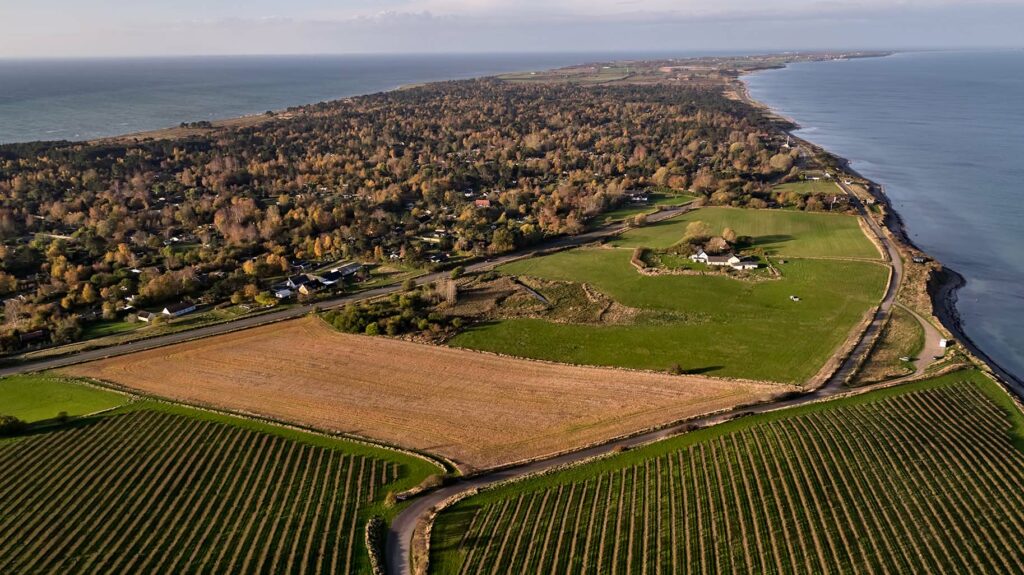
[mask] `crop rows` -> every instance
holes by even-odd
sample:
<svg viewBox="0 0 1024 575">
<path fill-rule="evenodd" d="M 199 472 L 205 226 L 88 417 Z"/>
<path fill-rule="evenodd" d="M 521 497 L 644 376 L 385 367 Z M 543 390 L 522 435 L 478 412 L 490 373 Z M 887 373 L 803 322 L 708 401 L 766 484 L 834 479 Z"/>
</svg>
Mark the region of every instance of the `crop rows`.
<svg viewBox="0 0 1024 575">
<path fill-rule="evenodd" d="M 231 425 L 160 412 L 143 410 L 0 445 L 0 573 L 199 572 L 234 573 L 350 573 L 366 565 L 361 551 L 362 507 L 383 498 L 382 487 L 398 478 L 398 464 L 349 454 Z"/>
<path fill-rule="evenodd" d="M 477 506 L 468 500 L 464 509 L 465 531 L 455 544 L 461 565 L 449 564 L 444 569 L 465 574 L 532 573 L 624 573 L 650 575 L 674 573 L 880 573 L 1024 572 L 1024 456 L 1012 443 L 1010 420 L 982 390 L 968 382 L 896 395 L 882 400 L 824 410 L 752 426 L 622 468 L 602 471 L 571 483 L 518 491 Z"/>
</svg>

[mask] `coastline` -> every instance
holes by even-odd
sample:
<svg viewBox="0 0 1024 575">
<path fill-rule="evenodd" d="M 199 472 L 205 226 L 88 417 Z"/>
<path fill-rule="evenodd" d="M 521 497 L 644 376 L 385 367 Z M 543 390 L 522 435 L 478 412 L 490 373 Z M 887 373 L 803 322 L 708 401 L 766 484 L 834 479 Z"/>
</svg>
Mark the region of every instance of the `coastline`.
<svg viewBox="0 0 1024 575">
<path fill-rule="evenodd" d="M 931 260 L 939 264 L 941 269 L 929 275 L 926 288 L 931 300 L 932 315 L 953 338 L 974 360 L 983 364 L 990 373 L 1019 396 L 1024 398 L 1024 381 L 1001 366 L 976 343 L 964 330 L 961 316 L 957 307 L 958 293 L 967 283 L 967 279 L 955 270 L 948 267 L 938 260 L 929 256 Z M 795 119 L 788 117 L 764 103 L 752 97 L 743 76 L 766 71 L 766 69 L 741 73 L 736 79 L 736 92 L 742 101 L 765 112 L 768 116 L 783 124 L 783 131 L 795 140 L 831 156 L 844 171 L 866 182 L 868 191 L 884 209 L 883 225 L 901 245 L 925 254 L 910 238 L 904 221 L 885 193 L 884 185 L 865 177 L 851 166 L 850 160 L 792 133 L 802 127 Z"/>
</svg>

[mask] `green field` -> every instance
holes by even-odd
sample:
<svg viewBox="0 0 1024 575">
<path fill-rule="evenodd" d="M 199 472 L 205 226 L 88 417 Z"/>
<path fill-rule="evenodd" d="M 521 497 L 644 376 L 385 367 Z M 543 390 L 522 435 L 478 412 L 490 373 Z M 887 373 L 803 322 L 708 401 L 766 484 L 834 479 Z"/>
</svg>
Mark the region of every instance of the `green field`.
<svg viewBox="0 0 1024 575">
<path fill-rule="evenodd" d="M 793 259 L 778 265 L 783 279 L 751 282 L 718 275 L 683 275 L 641 276 L 630 264 L 630 249 L 583 248 L 515 262 L 501 267 L 503 273 L 548 279 L 586 283 L 625 306 L 663 313 L 633 324 L 613 325 L 558 323 L 537 319 L 509 319 L 478 324 L 452 338 L 451 345 L 561 362 L 661 370 L 677 365 L 687 372 L 801 384 L 818 371 L 866 312 L 880 300 L 887 275 L 885 267 L 873 262 Z M 834 246 L 841 254 L 860 253 L 861 248 L 874 249 L 851 218 L 813 214 L 702 208 L 688 217 L 732 226 L 740 233 L 758 233 L 753 229 L 775 231 L 786 226 L 795 236 L 770 250 L 780 253 L 822 253 L 825 246 Z M 623 245 L 665 246 L 676 242 L 686 223 L 675 222 L 632 230 L 615 243 Z M 835 240 L 823 225 L 834 224 L 843 240 Z M 773 226 L 751 223 L 766 218 Z M 846 231 L 862 234 L 859 242 Z M 790 301 L 789 295 L 799 295 L 801 302 Z"/>
<path fill-rule="evenodd" d="M 778 185 L 773 188 L 773 191 L 780 192 L 792 192 L 800 195 L 819 194 L 831 194 L 840 195 L 844 193 L 833 180 L 827 179 L 819 180 L 801 180 Z"/>
<path fill-rule="evenodd" d="M 438 574 L 515 573 L 1003 573 L 1024 571 L 1024 459 L 1024 418 L 1010 397 L 993 382 L 973 370 L 848 398 L 734 420 L 572 469 L 499 487 L 462 501 L 439 515 L 432 537 L 431 571 Z"/>
<path fill-rule="evenodd" d="M 63 412 L 71 416 L 80 416 L 123 405 L 131 400 L 128 396 L 75 382 L 70 379 L 44 375 L 21 375 L 0 379 L 0 415 L 12 415 L 28 423 L 54 418 Z"/>
<path fill-rule="evenodd" d="M 395 511 L 382 505 L 387 492 L 407 489 L 438 469 L 423 460 L 389 451 L 251 421 L 147 402 L 47 432 L 0 442 L 0 573 L 143 573 L 147 572 L 282 573 L 352 573 L 369 571 L 363 533 L 370 514 L 391 515 Z"/>
<path fill-rule="evenodd" d="M 695 199 L 695 196 L 684 194 L 669 194 L 656 192 L 649 194 L 650 200 L 647 204 L 636 204 L 626 203 L 622 207 L 612 210 L 603 213 L 596 218 L 595 222 L 602 225 L 622 220 L 638 214 L 649 213 L 655 212 L 659 207 L 676 206 L 684 204 Z"/>
<path fill-rule="evenodd" d="M 783 255 L 791 257 L 828 257 L 881 259 L 880 253 L 862 231 L 857 217 L 849 215 L 776 210 L 754 210 L 731 208 L 711 207 L 692 211 L 682 216 L 629 231 L 611 244 L 623 247 L 667 248 L 683 238 L 687 224 L 692 221 L 703 221 L 719 234 L 725 227 L 731 227 L 738 235 L 754 237 L 753 248 L 763 248 L 768 255 Z"/>
</svg>

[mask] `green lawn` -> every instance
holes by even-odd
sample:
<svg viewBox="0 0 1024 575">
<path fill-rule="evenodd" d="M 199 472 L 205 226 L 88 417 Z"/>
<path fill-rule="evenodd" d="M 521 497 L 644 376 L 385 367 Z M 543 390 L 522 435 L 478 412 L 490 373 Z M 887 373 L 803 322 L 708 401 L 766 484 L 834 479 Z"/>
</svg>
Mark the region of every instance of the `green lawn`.
<svg viewBox="0 0 1024 575">
<path fill-rule="evenodd" d="M 1024 418 L 1009 394 L 977 371 L 960 372 L 841 399 L 744 417 L 579 466 L 497 487 L 461 501 L 440 514 L 432 531 L 431 568 L 432 574 L 612 572 L 680 573 L 689 570 L 706 573 L 1011 572 L 1024 560 L 1024 549 L 1018 544 L 1024 512 L 1024 497 L 1010 487 L 1024 481 L 1024 460 L 1020 453 Z"/>
<path fill-rule="evenodd" d="M 712 207 L 700 209 L 670 220 L 631 230 L 612 243 L 617 246 L 632 247 L 666 248 L 683 239 L 688 222 L 699 220 L 706 223 L 717 233 L 730 226 L 739 236 L 753 236 L 755 247 L 763 248 L 769 255 L 783 255 L 791 257 L 834 257 L 881 258 L 878 250 L 862 231 L 857 217 L 851 215 L 775 210 L 749 210 L 733 208 Z"/>
<path fill-rule="evenodd" d="M 501 272 L 551 280 L 587 283 L 624 306 L 652 311 L 633 323 L 616 325 L 557 323 L 540 319 L 518 318 L 478 324 L 454 337 L 450 343 L 455 346 L 568 363 L 666 370 L 678 365 L 685 372 L 802 384 L 819 370 L 882 295 L 887 274 L 885 266 L 874 262 L 795 258 L 777 266 L 783 276 L 778 280 L 742 281 L 719 274 L 642 276 L 630 264 L 631 246 L 667 247 L 679 240 L 688 222 L 700 219 L 719 229 L 729 226 L 742 235 L 752 235 L 756 244 L 777 255 L 878 256 L 873 244 L 863 235 L 855 218 L 848 216 L 708 207 L 669 222 L 631 230 L 613 243 L 624 248 L 583 248 L 514 262 L 501 267 Z M 791 294 L 800 297 L 799 303 L 790 300 Z"/>
<path fill-rule="evenodd" d="M 773 188 L 773 191 L 780 192 L 793 192 L 801 195 L 818 194 L 842 194 L 843 192 L 833 180 L 823 178 L 820 180 L 806 180 L 796 181 L 778 185 Z"/>
<path fill-rule="evenodd" d="M 870 307 L 881 298 L 887 271 L 883 266 L 868 262 L 792 260 L 782 266 L 783 280 L 747 282 L 717 275 L 643 277 L 630 266 L 630 250 L 593 248 L 573 250 L 517 262 L 501 267 L 504 273 L 587 283 L 624 305 L 649 310 L 674 312 L 674 320 L 601 326 L 549 322 L 537 319 L 511 319 L 474 326 L 451 340 L 455 346 L 570 363 L 662 370 L 677 364 L 689 372 L 796 383 L 803 382 L 819 369 Z M 789 295 L 798 295 L 802 301 L 791 302 Z"/>
<path fill-rule="evenodd" d="M 101 337 L 129 332 L 146 325 L 147 324 L 137 322 L 102 320 L 88 323 L 83 327 L 82 340 L 86 340 Z"/>
<path fill-rule="evenodd" d="M 26 422 L 32 422 L 53 418 L 63 411 L 72 416 L 83 415 L 123 405 L 129 401 L 128 396 L 78 383 L 70 379 L 44 375 L 22 375 L 0 379 L 0 415 L 12 415 Z"/>
<path fill-rule="evenodd" d="M 658 207 L 673 206 L 678 206 L 693 200 L 695 196 L 684 194 L 669 194 L 656 192 L 649 194 L 650 200 L 647 204 L 637 204 L 625 203 L 622 207 L 603 213 L 596 218 L 595 222 L 601 225 L 622 220 L 641 213 L 654 213 Z"/>
</svg>

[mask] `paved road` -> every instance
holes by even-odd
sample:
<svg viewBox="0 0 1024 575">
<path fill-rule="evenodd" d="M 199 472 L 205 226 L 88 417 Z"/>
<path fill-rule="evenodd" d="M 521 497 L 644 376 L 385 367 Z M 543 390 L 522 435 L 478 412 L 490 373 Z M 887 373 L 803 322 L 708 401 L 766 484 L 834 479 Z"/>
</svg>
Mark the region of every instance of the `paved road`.
<svg viewBox="0 0 1024 575">
<path fill-rule="evenodd" d="M 453 484 L 418 497 L 394 519 L 388 533 L 385 552 L 386 572 L 390 575 L 411 575 L 411 549 L 416 526 L 428 516 L 432 508 L 450 497 L 474 489 L 482 488 L 502 481 L 525 477 L 558 467 L 579 463 L 591 458 L 665 439 L 682 432 L 682 425 L 671 427 L 614 441 L 580 451 L 565 454 L 541 461 L 458 480 Z M 690 420 L 686 423 L 707 426 L 727 421 L 740 412 L 758 413 L 795 406 L 845 393 L 863 393 L 877 386 L 866 386 L 853 392 L 844 387 L 846 380 L 857 367 L 861 355 L 866 352 L 874 336 L 883 326 L 888 312 L 894 304 L 897 291 L 903 276 L 903 266 L 899 253 L 875 222 L 868 216 L 864 207 L 855 196 L 840 183 L 857 207 L 871 230 L 876 236 L 891 264 L 893 272 L 885 294 L 877 312 L 851 353 L 827 382 L 820 388 L 799 396 L 764 404 L 739 407 L 729 412 Z"/>
<path fill-rule="evenodd" d="M 228 322 L 147 339 L 55 357 L 0 367 L 0 377 L 14 374 L 49 370 L 109 357 L 117 356 L 218 335 L 304 316 L 315 308 L 328 309 L 359 301 L 390 294 L 402 290 L 401 285 L 394 284 L 340 297 Z M 485 270 L 518 259 L 534 255 L 540 251 L 569 248 L 589 243 L 618 234 L 628 228 L 624 223 L 614 223 L 574 236 L 561 237 L 526 250 L 492 258 L 466 266 L 467 271 Z M 664 209 L 649 216 L 648 222 L 655 223 L 688 212 L 691 206 L 686 205 Z M 450 272 L 436 272 L 418 278 L 419 283 L 427 283 L 448 277 Z"/>
</svg>

